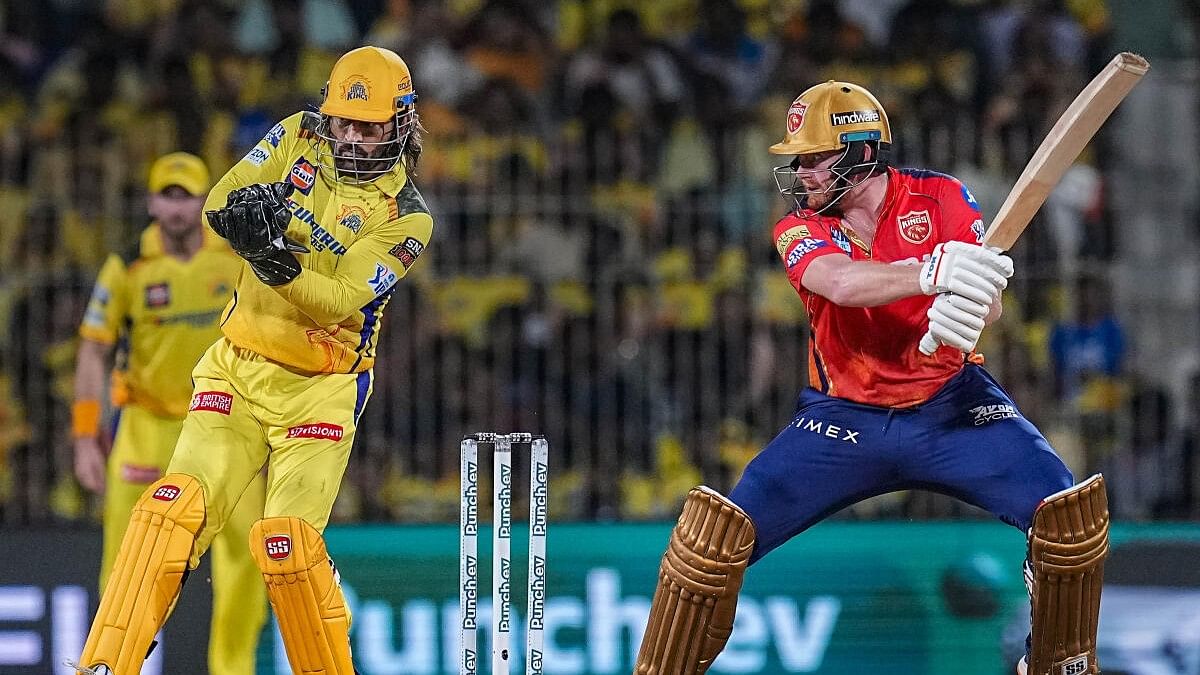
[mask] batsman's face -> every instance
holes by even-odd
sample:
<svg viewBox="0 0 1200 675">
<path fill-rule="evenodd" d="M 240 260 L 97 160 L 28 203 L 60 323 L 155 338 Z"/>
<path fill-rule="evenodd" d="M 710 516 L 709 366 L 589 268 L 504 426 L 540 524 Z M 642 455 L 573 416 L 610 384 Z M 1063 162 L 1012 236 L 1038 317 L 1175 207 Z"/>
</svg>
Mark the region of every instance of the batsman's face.
<svg viewBox="0 0 1200 675">
<path fill-rule="evenodd" d="M 182 237 L 200 227 L 205 195 L 192 195 L 180 186 L 169 186 L 160 193 L 149 195 L 149 214 L 158 222 L 165 235 L 172 237 Z"/>
<path fill-rule="evenodd" d="M 828 191 L 838 177 L 830 169 L 845 152 L 840 149 L 826 152 L 799 155 L 792 161 L 792 167 L 798 181 L 803 187 L 807 194 L 807 203 L 809 208 L 818 210 L 825 205 L 835 196 Z"/>
</svg>

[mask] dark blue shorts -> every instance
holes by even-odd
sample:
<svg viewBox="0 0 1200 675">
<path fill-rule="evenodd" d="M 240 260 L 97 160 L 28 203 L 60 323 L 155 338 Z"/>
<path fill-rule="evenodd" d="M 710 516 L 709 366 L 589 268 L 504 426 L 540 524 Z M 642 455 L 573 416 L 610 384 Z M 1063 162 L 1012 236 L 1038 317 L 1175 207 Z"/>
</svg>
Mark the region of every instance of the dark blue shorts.
<svg viewBox="0 0 1200 675">
<path fill-rule="evenodd" d="M 915 408 L 899 409 L 881 408 L 830 397 L 808 388 L 801 393 L 794 419 L 750 463 L 729 496 L 752 518 L 758 533 L 754 561 L 831 514 L 865 498 L 900 490 L 925 489 L 943 493 L 984 509 L 1023 531 L 1028 529 L 1035 509 L 1043 498 L 1074 484 L 1072 474 L 1039 431 L 1019 413 L 1009 396 L 983 368 L 970 363 L 927 402 Z"/>
</svg>

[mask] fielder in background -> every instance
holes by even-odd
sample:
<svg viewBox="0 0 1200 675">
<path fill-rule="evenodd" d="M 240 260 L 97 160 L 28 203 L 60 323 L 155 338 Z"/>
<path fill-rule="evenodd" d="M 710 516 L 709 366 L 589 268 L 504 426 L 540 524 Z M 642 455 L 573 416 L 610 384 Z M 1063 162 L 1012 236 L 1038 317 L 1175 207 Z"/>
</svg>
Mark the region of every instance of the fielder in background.
<svg viewBox="0 0 1200 675">
<path fill-rule="evenodd" d="M 1032 603 L 1032 633 L 1017 672 L 1056 675 L 1096 673 L 1095 645 L 1103 562 L 1108 549 L 1109 520 L 1103 480 L 1098 474 L 1078 484 L 1048 443 L 980 364 L 973 351 L 982 329 L 1001 314 L 1000 295 L 1013 271 L 1011 258 L 978 245 L 984 234 L 982 216 L 969 190 L 955 178 L 931 171 L 893 168 L 887 162 L 892 137 L 886 114 L 875 97 L 858 85 L 832 81 L 807 89 L 788 107 L 785 138 L 769 152 L 794 156 L 792 163 L 775 168 L 777 186 L 795 208 L 774 227 L 775 243 L 789 279 L 805 303 L 811 326 L 808 387 L 801 392 L 793 420 L 751 461 L 728 498 L 702 485 L 690 491 L 660 568 L 659 582 L 635 670 L 636 674 L 677 675 L 705 672 L 726 644 L 732 629 L 737 597 L 746 568 L 777 547 L 838 510 L 872 496 L 905 489 L 933 489 L 985 509 L 1027 534 L 1025 573 Z M 940 345 L 931 356 L 922 355 L 917 345 L 928 327 Z"/>
<path fill-rule="evenodd" d="M 198 157 L 182 152 L 165 155 L 152 165 L 149 178 L 148 211 L 155 221 L 141 233 L 139 242 L 126 256 L 110 255 L 102 269 L 80 329 L 81 339 L 76 369 L 73 415 L 76 476 L 87 489 L 104 495 L 104 541 L 99 588 L 103 593 L 136 502 L 147 486 L 164 476 L 191 401 L 190 373 L 202 354 L 220 335 L 218 318 L 230 298 L 242 264 L 225 243 L 202 225 L 202 208 L 210 183 L 208 170 Z M 227 526 L 213 542 L 213 607 L 208 659 L 211 675 L 254 675 L 255 651 L 266 616 L 266 601 L 258 570 L 245 543 L 251 525 L 262 516 L 265 494 L 265 479 L 258 475 L 239 500 Z M 118 415 L 112 453 L 106 459 L 100 438 L 101 394 L 114 351 L 117 355 L 110 396 Z"/>
<path fill-rule="evenodd" d="M 266 463 L 269 472 L 264 517 L 252 527 L 248 544 L 266 585 L 293 672 L 351 675 L 350 616 L 322 536 L 345 470 L 360 414 L 372 390 L 372 370 L 382 313 L 394 289 L 428 244 L 434 222 L 410 178 L 421 152 L 415 94 L 408 67 L 393 51 L 365 46 L 343 55 L 334 66 L 318 112 L 299 112 L 276 125 L 214 187 L 206 202 L 208 224 L 247 262 L 221 321 L 224 337 L 210 347 L 192 373 L 194 388 L 190 408 L 166 476 L 149 487 L 139 500 L 80 660 L 79 672 L 135 675 L 176 599 L 183 579 L 227 522 L 242 491 Z"/>
</svg>

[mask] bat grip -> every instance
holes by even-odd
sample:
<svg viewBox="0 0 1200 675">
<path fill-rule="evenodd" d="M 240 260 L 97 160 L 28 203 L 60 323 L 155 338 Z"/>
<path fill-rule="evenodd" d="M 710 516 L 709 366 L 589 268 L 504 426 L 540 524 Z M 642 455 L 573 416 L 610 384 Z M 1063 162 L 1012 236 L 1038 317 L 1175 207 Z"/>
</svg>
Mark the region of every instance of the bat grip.
<svg viewBox="0 0 1200 675">
<path fill-rule="evenodd" d="M 932 355 L 936 350 L 938 346 L 936 340 L 931 332 L 927 331 L 923 336 L 920 341 L 919 349 L 921 353 L 927 356 Z"/>
</svg>

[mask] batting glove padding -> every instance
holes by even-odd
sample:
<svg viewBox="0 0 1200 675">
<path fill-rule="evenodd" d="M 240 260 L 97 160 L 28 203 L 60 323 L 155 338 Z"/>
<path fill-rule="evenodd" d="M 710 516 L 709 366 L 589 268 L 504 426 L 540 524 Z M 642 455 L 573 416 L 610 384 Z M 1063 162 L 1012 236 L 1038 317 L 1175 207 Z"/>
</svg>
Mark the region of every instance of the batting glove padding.
<svg viewBox="0 0 1200 675">
<path fill-rule="evenodd" d="M 998 299 L 1002 290 L 1007 286 L 1007 279 L 1013 275 L 1013 263 L 1011 257 L 985 247 L 956 241 L 937 244 L 930 258 L 922 267 L 919 280 L 922 291 L 927 295 L 938 293 L 953 293 L 986 306 Z"/>
<path fill-rule="evenodd" d="M 946 345 L 964 352 L 969 352 L 973 350 L 985 325 L 985 317 L 989 311 L 989 307 L 962 296 L 950 293 L 944 293 L 937 296 L 927 313 L 929 320 L 929 329 L 926 338 L 932 336 L 935 342 L 931 347 L 927 338 L 922 340 L 921 351 L 926 354 L 932 354 L 937 345 Z"/>
</svg>

